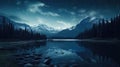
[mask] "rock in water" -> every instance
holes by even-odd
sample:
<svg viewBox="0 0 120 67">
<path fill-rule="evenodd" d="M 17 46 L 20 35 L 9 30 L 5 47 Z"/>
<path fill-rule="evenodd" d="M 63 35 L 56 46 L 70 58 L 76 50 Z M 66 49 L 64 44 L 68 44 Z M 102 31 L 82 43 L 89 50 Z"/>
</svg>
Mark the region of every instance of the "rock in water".
<svg viewBox="0 0 120 67">
<path fill-rule="evenodd" d="M 27 63 L 23 66 L 26 67 L 33 67 L 33 65 L 29 63 Z"/>
<path fill-rule="evenodd" d="M 49 65 L 50 65 L 52 59 L 48 58 L 47 57 L 44 61 L 44 64 Z"/>
</svg>

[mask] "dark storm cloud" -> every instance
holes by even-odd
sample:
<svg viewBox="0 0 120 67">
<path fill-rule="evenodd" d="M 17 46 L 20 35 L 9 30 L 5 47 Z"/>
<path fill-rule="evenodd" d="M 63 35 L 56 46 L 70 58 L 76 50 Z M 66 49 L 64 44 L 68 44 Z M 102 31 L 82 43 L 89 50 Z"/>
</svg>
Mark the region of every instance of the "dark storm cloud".
<svg viewBox="0 0 120 67">
<path fill-rule="evenodd" d="M 19 17 L 20 18 L 27 20 L 29 22 L 25 22 L 31 25 L 36 24 L 46 24 L 55 28 L 58 28 L 62 29 L 64 25 L 64 28 L 68 28 L 69 27 L 77 24 L 83 19 L 86 17 L 90 16 L 94 18 L 98 17 L 103 18 L 109 18 L 113 17 L 118 14 L 119 14 L 120 6 L 120 1 L 118 0 L 87 0 L 0 0 L 0 13 L 5 15 L 8 16 L 14 16 L 13 18 L 18 20 L 20 21 Z"/>
<path fill-rule="evenodd" d="M 81 7 L 86 8 L 90 8 L 88 7 L 94 8 L 98 7 L 103 8 L 108 7 L 109 9 L 109 7 L 120 6 L 120 1 L 118 0 L 113 0 L 115 1 L 111 0 L 38 0 L 41 1 L 47 4 L 57 7 L 61 7 L 62 9 L 62 7 L 69 8 L 76 6 L 76 7 L 80 7 L 83 8 Z M 103 7 L 103 6 L 104 6 L 105 7 Z"/>
</svg>

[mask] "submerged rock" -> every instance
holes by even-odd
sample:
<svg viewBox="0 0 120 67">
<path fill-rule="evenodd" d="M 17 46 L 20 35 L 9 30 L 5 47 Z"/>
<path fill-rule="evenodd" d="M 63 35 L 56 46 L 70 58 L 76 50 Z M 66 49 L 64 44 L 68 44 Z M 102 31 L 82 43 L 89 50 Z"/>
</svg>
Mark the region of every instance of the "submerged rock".
<svg viewBox="0 0 120 67">
<path fill-rule="evenodd" d="M 44 64 L 49 65 L 51 64 L 52 59 L 48 57 L 46 59 L 45 57 Z"/>
<path fill-rule="evenodd" d="M 33 64 L 29 63 L 27 63 L 23 66 L 26 67 L 33 67 Z"/>
</svg>

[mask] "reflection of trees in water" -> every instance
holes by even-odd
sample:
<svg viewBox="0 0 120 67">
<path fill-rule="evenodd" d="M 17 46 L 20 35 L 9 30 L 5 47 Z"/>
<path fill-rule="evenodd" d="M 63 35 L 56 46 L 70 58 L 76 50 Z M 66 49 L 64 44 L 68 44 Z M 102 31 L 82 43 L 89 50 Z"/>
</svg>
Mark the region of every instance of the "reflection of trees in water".
<svg viewBox="0 0 120 67">
<path fill-rule="evenodd" d="M 31 66 L 35 67 L 33 66 L 42 67 L 56 67 L 54 66 L 60 67 L 58 66 L 65 67 L 72 67 L 70 66 L 75 67 L 119 67 L 119 65 L 107 56 L 103 57 L 105 56 L 90 55 L 88 51 L 88 54 L 84 53 L 80 53 L 78 54 L 77 52 L 77 56 L 78 55 L 84 60 L 75 62 L 73 61 L 74 62 L 69 62 L 72 61 L 72 60 L 62 63 L 53 64 L 52 61 L 53 59 L 51 57 L 47 56 L 46 57 L 42 54 L 37 53 L 33 50 L 30 50 L 26 51 L 28 50 L 24 51 L 20 53 L 19 53 L 14 57 L 17 62 L 18 60 L 17 64 L 20 65 L 24 66 L 22 67 L 29 65 L 27 66 Z M 55 51 L 55 53 L 59 54 L 59 53 L 63 54 L 65 52 L 63 51 L 57 51 L 59 52 Z M 65 59 L 63 56 L 62 59 Z M 89 44 L 88 46 L 90 46 Z M 96 47 L 95 45 L 94 47 Z M 52 50 L 54 50 L 53 48 Z M 86 56 L 87 55 L 89 56 Z"/>
<path fill-rule="evenodd" d="M 90 42 L 81 42 L 79 43 L 81 47 L 82 46 L 83 46 L 89 49 L 93 52 L 94 55 L 98 55 L 102 57 L 103 60 L 107 59 L 105 58 L 110 58 L 118 63 L 120 63 L 120 58 L 119 60 L 120 55 L 118 51 L 120 51 L 119 47 L 120 49 L 120 47 L 119 43 L 102 43 Z M 83 45 L 80 44 L 82 43 Z"/>
</svg>

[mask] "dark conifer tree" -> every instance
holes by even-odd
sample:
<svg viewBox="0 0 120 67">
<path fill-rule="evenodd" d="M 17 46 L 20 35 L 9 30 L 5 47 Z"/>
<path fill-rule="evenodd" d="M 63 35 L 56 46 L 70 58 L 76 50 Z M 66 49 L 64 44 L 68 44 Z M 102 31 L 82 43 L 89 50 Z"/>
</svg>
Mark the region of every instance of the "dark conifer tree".
<svg viewBox="0 0 120 67">
<path fill-rule="evenodd" d="M 31 28 L 29 30 L 25 25 L 25 29 L 20 29 L 22 28 L 18 29 L 15 29 L 13 24 L 11 20 L 7 19 L 6 17 L 2 17 L 0 25 L 0 40 L 27 40 L 40 39 L 46 39 L 46 36 L 44 35 L 39 34 L 41 33 L 34 33 Z"/>
<path fill-rule="evenodd" d="M 114 19 L 113 17 L 110 21 L 108 20 L 101 19 L 103 20 L 99 21 L 99 24 L 94 24 L 92 28 L 83 32 L 79 34 L 77 38 L 98 38 L 98 39 L 102 38 L 102 39 L 106 38 L 107 39 L 111 38 L 114 39 L 112 38 L 119 39 L 120 39 L 120 15 L 116 16 Z"/>
</svg>

